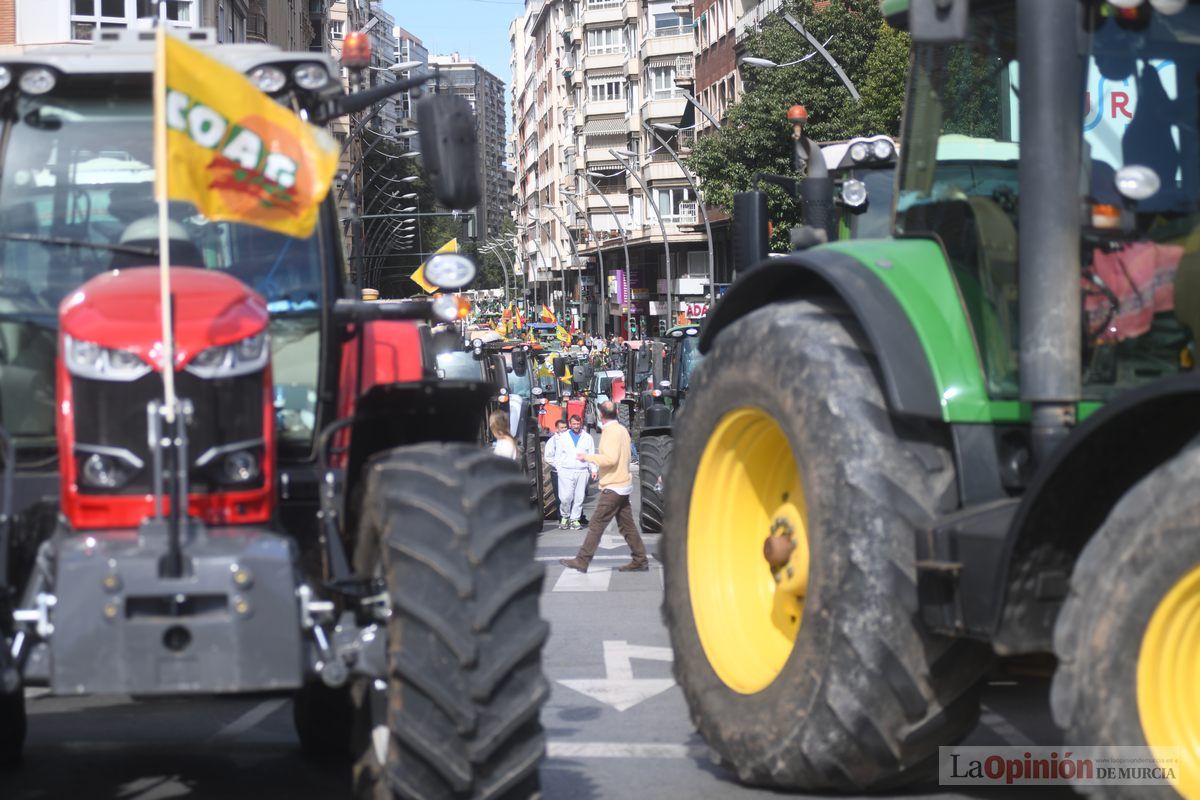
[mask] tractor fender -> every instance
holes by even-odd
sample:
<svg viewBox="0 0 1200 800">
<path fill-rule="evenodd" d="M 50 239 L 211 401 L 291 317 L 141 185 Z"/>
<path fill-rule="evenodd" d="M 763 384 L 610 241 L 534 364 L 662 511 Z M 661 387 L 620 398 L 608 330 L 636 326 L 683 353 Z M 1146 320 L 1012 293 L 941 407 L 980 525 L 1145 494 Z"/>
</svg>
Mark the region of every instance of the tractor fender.
<svg viewBox="0 0 1200 800">
<path fill-rule="evenodd" d="M 862 262 L 841 252 L 817 248 L 765 261 L 742 274 L 716 305 L 702 327 L 699 346 L 702 353 L 707 353 L 720 331 L 742 317 L 768 304 L 834 293 L 847 305 L 864 331 L 876 356 L 885 395 L 892 413 L 938 420 L 944 419 L 941 404 L 933 374 L 924 349 L 908 316 L 885 284 Z"/>
<path fill-rule="evenodd" d="M 1200 402 L 1200 374 L 1185 374 L 1162 379 L 1122 394 L 1083 421 L 1035 473 L 1011 522 L 997 562 L 996 581 L 987 589 L 992 592 L 992 642 L 999 653 L 1047 652 L 1051 649 L 1054 626 L 1075 561 L 1123 495 L 1150 472 L 1176 455 L 1200 436 L 1200 416 L 1194 412 Z"/>
</svg>

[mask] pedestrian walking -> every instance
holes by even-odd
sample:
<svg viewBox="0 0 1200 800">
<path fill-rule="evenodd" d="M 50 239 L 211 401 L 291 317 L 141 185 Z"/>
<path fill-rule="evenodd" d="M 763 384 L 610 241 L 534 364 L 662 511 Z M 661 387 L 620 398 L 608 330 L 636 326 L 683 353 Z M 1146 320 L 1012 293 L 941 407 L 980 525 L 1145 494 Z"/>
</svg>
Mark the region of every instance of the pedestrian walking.
<svg viewBox="0 0 1200 800">
<path fill-rule="evenodd" d="M 550 471 L 550 483 L 556 499 L 556 504 L 559 508 L 560 520 L 559 529 L 567 529 L 567 516 L 563 507 L 562 496 L 559 490 L 559 483 L 557 463 L 557 444 L 559 436 L 565 433 L 567 429 L 567 421 L 560 419 L 555 422 L 555 433 L 548 438 L 543 450 L 543 463 Z"/>
<path fill-rule="evenodd" d="M 581 515 L 589 478 L 596 473 L 596 468 L 578 459 L 578 455 L 596 453 L 593 438 L 582 430 L 582 418 L 578 415 L 572 415 L 569 420 L 568 430 L 555 436 L 554 463 L 557 474 L 557 482 L 560 511 L 560 529 L 582 530 Z"/>
<path fill-rule="evenodd" d="M 491 413 L 489 417 L 489 430 L 495 440 L 493 447 L 493 454 L 516 461 L 519 457 L 519 452 L 516 441 L 510 433 L 510 421 L 508 413 L 504 411 L 498 410 Z"/>
<path fill-rule="evenodd" d="M 586 573 L 607 525 L 615 517 L 620 531 L 632 553 L 632 560 L 617 569 L 622 572 L 648 571 L 649 565 L 644 544 L 635 524 L 630 500 L 633 487 L 630 466 L 630 434 L 617 420 L 616 406 L 610 401 L 604 401 L 599 408 L 602 429 L 598 452 L 592 455 L 581 453 L 576 455 L 577 460 L 597 465 L 601 492 L 583 544 L 573 559 L 559 559 L 562 565 Z"/>
</svg>

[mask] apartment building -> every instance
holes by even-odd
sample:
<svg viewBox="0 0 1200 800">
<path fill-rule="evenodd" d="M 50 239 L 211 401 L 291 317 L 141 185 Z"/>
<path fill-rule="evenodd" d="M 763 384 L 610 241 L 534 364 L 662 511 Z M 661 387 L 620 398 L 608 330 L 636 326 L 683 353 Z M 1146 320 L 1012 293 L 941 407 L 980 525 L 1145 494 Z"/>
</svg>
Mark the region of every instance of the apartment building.
<svg viewBox="0 0 1200 800">
<path fill-rule="evenodd" d="M 513 117 L 518 227 L 524 232 L 523 247 L 530 262 L 547 265 L 550 275 L 536 274 L 553 298 L 565 281 L 568 306 L 589 328 L 655 334 L 672 324 L 681 303 L 702 300 L 707 290 L 707 248 L 690 182 L 671 154 L 685 155 L 694 131 L 691 107 L 680 84 L 692 80 L 694 36 L 690 4 L 667 0 L 530 0 L 523 18 L 524 57 L 517 58 L 518 35 L 512 36 L 514 75 L 519 62 L 525 85 L 514 92 Z"/>
<path fill-rule="evenodd" d="M 431 87 L 433 91 L 449 93 L 462 97 L 470 103 L 475 112 L 481 195 L 480 201 L 475 210 L 473 229 L 468 228 L 468 234 L 481 241 L 499 235 L 503 219 L 509 215 L 511 196 L 504 179 L 505 165 L 505 137 L 504 82 L 476 62 L 457 53 L 447 55 L 436 55 L 429 57 L 429 63 L 437 67 L 440 77 Z"/>
<path fill-rule="evenodd" d="M 395 63 L 418 63 L 422 65 L 428 64 L 429 52 L 420 39 L 402 27 L 394 25 L 393 34 L 396 44 Z M 414 99 L 406 92 L 396 98 L 398 125 L 405 130 L 415 127 Z M 399 74 L 407 78 L 412 71 L 405 71 Z M 411 139 L 406 139 L 401 141 L 406 148 Z M 423 65 L 416 70 L 425 69 Z"/>
</svg>

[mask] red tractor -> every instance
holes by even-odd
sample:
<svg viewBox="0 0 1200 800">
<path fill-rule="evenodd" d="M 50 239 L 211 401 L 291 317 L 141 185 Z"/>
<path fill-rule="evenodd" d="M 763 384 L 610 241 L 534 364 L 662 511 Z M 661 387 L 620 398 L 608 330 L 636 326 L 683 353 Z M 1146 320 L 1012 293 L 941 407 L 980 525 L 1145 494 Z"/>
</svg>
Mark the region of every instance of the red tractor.
<svg viewBox="0 0 1200 800">
<path fill-rule="evenodd" d="M 479 418 L 495 389 L 482 381 L 438 380 L 428 320 L 456 320 L 463 308 L 453 294 L 434 301 L 362 302 L 347 277 L 333 199 L 327 196 L 313 235 L 295 239 L 248 224 L 213 221 L 185 202 L 168 206 L 177 415 L 164 410 L 157 235 L 151 116 L 152 43 L 144 32 L 104 30 L 92 47 L 44 48 L 0 60 L 0 428 L 4 467 L 0 514 L 0 763 L 19 761 L 25 732 L 24 686 L 47 686 L 53 694 L 199 694 L 295 690 L 295 723 L 306 750 L 352 754 L 356 797 L 495 797 L 535 795 L 544 739 L 537 715 L 549 692 L 540 661 L 549 626 L 537 614 L 543 570 L 532 558 L 539 522 L 518 466 L 478 446 Z M 246 75 L 274 99 L 318 122 L 360 110 L 429 76 L 345 96 L 337 67 L 320 54 L 214 44 L 211 32 L 193 31 L 189 43 Z M 426 172 L 442 206 L 469 209 L 478 199 L 473 115 L 462 99 L 429 94 L 417 105 Z M 471 280 L 474 265 L 453 256 L 425 267 L 428 279 L 450 291 Z"/>
</svg>

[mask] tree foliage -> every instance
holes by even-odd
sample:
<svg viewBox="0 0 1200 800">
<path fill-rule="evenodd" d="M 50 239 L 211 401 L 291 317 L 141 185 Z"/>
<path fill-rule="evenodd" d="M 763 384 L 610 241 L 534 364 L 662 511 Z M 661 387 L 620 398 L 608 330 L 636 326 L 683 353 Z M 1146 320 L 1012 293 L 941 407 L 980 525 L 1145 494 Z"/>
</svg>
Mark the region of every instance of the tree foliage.
<svg viewBox="0 0 1200 800">
<path fill-rule="evenodd" d="M 731 212 L 734 192 L 750 190 L 753 175 L 761 171 L 793 176 L 791 128 L 785 114 L 792 104 L 804 104 L 808 113 L 808 135 L 819 143 L 881 133 L 898 135 L 909 51 L 908 35 L 889 28 L 880 15 L 877 0 L 835 0 L 818 12 L 812 0 L 786 0 L 785 9 L 822 43 L 829 39 L 826 48 L 859 90 L 861 102 L 856 102 L 830 65 L 818 54 L 795 66 L 776 68 L 742 66 L 746 92 L 730 109 L 722 129 L 699 140 L 688 158 L 709 204 Z M 748 39 L 741 52 L 783 64 L 798 59 L 814 50 L 807 40 L 781 17 L 774 17 Z M 764 185 L 775 233 L 772 243 L 777 249 L 786 249 L 788 228 L 800 222 L 799 206 L 782 188 Z"/>
</svg>

